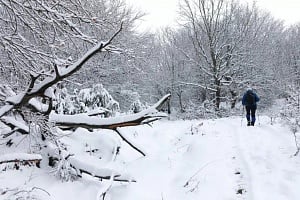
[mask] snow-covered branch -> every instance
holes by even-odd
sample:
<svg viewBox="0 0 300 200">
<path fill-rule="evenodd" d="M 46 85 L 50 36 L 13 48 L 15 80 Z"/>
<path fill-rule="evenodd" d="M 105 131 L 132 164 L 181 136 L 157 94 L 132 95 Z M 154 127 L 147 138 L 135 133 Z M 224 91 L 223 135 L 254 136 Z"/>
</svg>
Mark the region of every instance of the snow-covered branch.
<svg viewBox="0 0 300 200">
<path fill-rule="evenodd" d="M 109 168 L 103 167 L 102 168 L 97 165 L 97 164 L 91 162 L 87 162 L 85 161 L 87 160 L 74 157 L 70 157 L 69 160 L 70 163 L 72 168 L 74 168 L 76 171 L 78 176 L 81 177 L 83 172 L 84 173 L 94 177 L 102 179 L 108 179 L 108 180 L 112 179 L 113 181 L 126 182 L 137 182 L 128 175 L 122 175 L 116 171 Z"/>
<path fill-rule="evenodd" d="M 148 124 L 154 121 L 158 120 L 162 118 L 167 117 L 167 114 L 160 112 L 164 103 L 169 100 L 171 95 L 169 94 L 162 98 L 155 104 L 147 109 L 135 114 L 121 116 L 108 118 L 102 118 L 90 116 L 86 115 L 88 114 L 67 115 L 51 113 L 50 116 L 50 121 L 54 123 L 58 126 L 80 127 L 92 129 L 108 129 L 115 130 L 118 128 L 122 127 L 135 126 L 144 124 Z"/>
<path fill-rule="evenodd" d="M 20 153 L 12 153 L 10 154 L 5 154 L 0 156 L 0 165 L 6 163 L 12 163 L 24 165 L 30 165 L 35 164 L 38 168 L 40 165 L 40 161 L 42 160 L 42 156 L 38 154 L 34 154 Z"/>
<path fill-rule="evenodd" d="M 178 83 L 181 85 L 188 85 L 198 87 L 209 90 L 215 92 L 216 92 L 216 89 L 211 88 L 206 86 L 200 85 L 202 84 L 193 83 L 183 82 Z"/>
<path fill-rule="evenodd" d="M 1 136 L 4 138 L 5 138 L 17 131 L 20 133 L 24 134 L 28 134 L 29 132 L 29 128 L 27 124 L 22 120 L 17 120 L 13 117 L 7 116 L 5 116 L 1 118 L 0 121 L 6 125 L 11 128 L 11 130 L 10 132 L 3 135 Z"/>
<path fill-rule="evenodd" d="M 107 193 L 111 188 L 113 183 L 113 179 L 114 175 L 112 174 L 110 179 L 108 183 L 98 191 L 97 198 L 97 200 L 105 200 L 105 197 Z"/>
<path fill-rule="evenodd" d="M 30 85 L 30 89 L 27 90 L 27 92 L 22 92 L 14 96 L 12 96 L 6 99 L 7 104 L 0 109 L 0 117 L 4 116 L 7 113 L 11 110 L 19 107 L 26 106 L 31 99 L 37 97 L 42 97 L 46 96 L 45 94 L 46 90 L 60 81 L 72 75 L 76 72 L 81 69 L 84 64 L 93 56 L 97 53 L 102 51 L 109 46 L 115 37 L 121 32 L 122 28 L 122 23 L 119 29 L 107 42 L 100 42 L 93 47 L 74 63 L 69 66 L 60 68 L 58 73 L 53 71 L 52 74 L 43 80 L 37 83 L 36 79 L 32 79 Z"/>
</svg>

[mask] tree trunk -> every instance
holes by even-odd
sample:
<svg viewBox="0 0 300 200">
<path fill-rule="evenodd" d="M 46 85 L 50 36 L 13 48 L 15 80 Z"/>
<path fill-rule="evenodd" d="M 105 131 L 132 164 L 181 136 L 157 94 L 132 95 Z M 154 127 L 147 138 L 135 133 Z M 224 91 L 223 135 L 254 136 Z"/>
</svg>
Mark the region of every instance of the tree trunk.
<svg viewBox="0 0 300 200">
<path fill-rule="evenodd" d="M 185 111 L 183 107 L 182 98 L 182 92 L 180 91 L 181 92 L 177 92 L 178 97 L 179 101 L 180 109 L 181 113 L 184 113 Z"/>
<path fill-rule="evenodd" d="M 235 107 L 237 100 L 237 92 L 233 90 L 230 90 L 231 98 L 231 109 L 235 108 Z"/>
<path fill-rule="evenodd" d="M 216 80 L 215 83 L 216 87 L 215 98 L 215 110 L 218 111 L 219 111 L 221 100 L 221 82 L 218 80 Z"/>
</svg>

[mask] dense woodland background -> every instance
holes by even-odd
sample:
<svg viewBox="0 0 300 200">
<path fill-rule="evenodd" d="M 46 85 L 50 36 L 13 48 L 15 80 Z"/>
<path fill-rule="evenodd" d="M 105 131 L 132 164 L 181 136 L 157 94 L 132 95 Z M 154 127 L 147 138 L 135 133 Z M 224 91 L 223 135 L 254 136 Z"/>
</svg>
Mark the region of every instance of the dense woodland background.
<svg viewBox="0 0 300 200">
<path fill-rule="evenodd" d="M 295 95 L 296 87 L 299 87 L 299 23 L 286 28 L 283 22 L 275 19 L 268 13 L 261 10 L 253 4 L 242 4 L 237 1 L 180 1 L 177 28 L 168 27 L 158 33 L 139 33 L 135 25 L 144 15 L 140 12 L 127 6 L 125 1 L 103 1 L 76 1 L 59 3 L 55 1 L 42 2 L 28 1 L 5 1 L 1 2 L 1 83 L 10 87 L 16 93 L 25 90 L 30 81 L 30 74 L 34 73 L 44 75 L 56 65 L 60 67 L 69 65 L 75 61 L 96 42 L 110 38 L 123 22 L 122 30 L 114 40 L 113 45 L 118 48 L 118 52 L 106 51 L 93 56 L 76 74 L 61 81 L 57 87 L 64 87 L 71 91 L 75 89 L 91 88 L 94 84 L 102 84 L 120 104 L 121 110 L 125 111 L 132 102 L 138 98 L 144 103 L 154 102 L 166 93 L 172 93 L 171 110 L 178 113 L 178 117 L 202 117 L 209 112 L 220 115 L 229 113 L 234 108 L 245 88 L 250 86 L 257 90 L 262 100 L 260 106 L 265 108 L 271 105 L 275 99 Z"/>
<path fill-rule="evenodd" d="M 6 127 L 5 131 L 0 132 L 1 145 L 11 146 L 17 134 L 30 135 L 38 139 L 33 145 L 39 144 L 42 150 L 46 140 L 59 149 L 58 155 L 44 155 L 57 161 L 66 161 L 70 156 L 67 152 L 61 153 L 66 149 L 57 136 L 56 124 L 62 125 L 66 128 L 83 127 L 78 122 L 63 116 L 84 113 L 91 117 L 97 116 L 103 118 L 127 114 L 137 114 L 150 107 L 158 110 L 156 115 L 151 115 L 147 112 L 137 116 L 134 125 L 141 124 L 144 119 L 149 119 L 148 123 L 163 116 L 158 111 L 162 110 L 169 113 L 174 119 L 191 119 L 223 117 L 242 114 L 241 97 L 246 88 L 250 86 L 257 92 L 261 99 L 258 110 L 272 116 L 285 117 L 297 133 L 300 125 L 300 22 L 291 26 L 284 26 L 284 22 L 273 18 L 271 14 L 261 10 L 254 4 L 247 4 L 232 0 L 181 0 L 178 9 L 178 23 L 176 27 L 167 27 L 155 33 L 140 32 L 136 24 L 140 23 L 145 14 L 133 7 L 129 7 L 124 0 L 66 0 L 62 1 L 50 0 L 1 0 L 0 5 L 0 112 L 1 126 Z M 116 131 L 132 118 L 126 120 L 105 128 Z M 271 108 L 277 99 L 283 99 L 280 109 L 275 112 Z M 95 128 L 95 124 L 84 123 L 84 127 L 90 130 Z M 171 94 L 171 99 L 163 108 L 160 104 L 170 99 L 165 94 Z M 63 179 L 69 180 L 73 176 L 60 173 Z M 50 118 L 53 112 L 62 118 Z M 104 124 L 97 124 L 97 129 Z M 153 107 L 149 106 L 157 102 Z"/>
</svg>

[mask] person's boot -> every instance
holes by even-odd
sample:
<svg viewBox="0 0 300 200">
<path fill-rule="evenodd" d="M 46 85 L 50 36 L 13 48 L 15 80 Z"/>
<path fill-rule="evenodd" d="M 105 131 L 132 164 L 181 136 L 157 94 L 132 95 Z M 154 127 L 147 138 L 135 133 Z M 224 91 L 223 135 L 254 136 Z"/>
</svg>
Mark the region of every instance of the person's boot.
<svg viewBox="0 0 300 200">
<path fill-rule="evenodd" d="M 251 126 L 254 126 L 255 122 L 251 122 Z"/>
<path fill-rule="evenodd" d="M 247 126 L 250 126 L 251 125 L 250 121 L 248 121 Z"/>
</svg>

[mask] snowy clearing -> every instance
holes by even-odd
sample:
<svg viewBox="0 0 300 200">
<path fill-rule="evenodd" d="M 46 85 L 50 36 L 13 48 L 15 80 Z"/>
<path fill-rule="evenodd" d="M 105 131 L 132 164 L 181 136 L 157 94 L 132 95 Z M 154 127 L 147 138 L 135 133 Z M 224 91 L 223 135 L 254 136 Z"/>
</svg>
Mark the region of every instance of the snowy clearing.
<svg viewBox="0 0 300 200">
<path fill-rule="evenodd" d="M 234 200 L 238 199 L 255 200 L 300 200 L 300 192 L 299 188 L 300 182 L 300 157 L 291 156 L 296 152 L 295 142 L 290 131 L 278 123 L 271 125 L 269 117 L 260 117 L 256 127 L 246 127 L 244 119 L 241 124 L 241 118 L 233 117 L 214 120 L 172 121 L 163 121 L 154 123 L 153 127 L 145 126 L 123 128 L 122 131 L 131 142 L 140 147 L 146 152 L 146 157 L 142 157 L 123 141 L 116 162 L 110 162 L 109 167 L 124 175 L 131 177 L 138 182 L 126 183 L 114 182 L 105 199 L 142 200 L 196 200 L 200 199 L 219 200 Z M 43 167 L 39 168 L 23 166 L 20 170 L 8 170 L 0 172 L 0 199 L 13 199 L 12 192 L 2 192 L 18 187 L 26 189 L 38 186 L 41 198 L 58 200 L 73 199 L 81 200 L 96 199 L 99 192 L 108 188 L 109 180 L 100 181 L 87 175 L 82 179 L 72 182 L 62 182 L 58 180 Z M 106 147 L 100 145 L 103 137 L 110 138 L 112 143 L 118 141 L 118 137 L 113 131 L 103 130 L 96 131 L 91 133 L 82 129 L 78 129 L 75 133 L 62 139 L 70 146 L 71 151 L 78 153 L 85 149 L 97 149 L 99 155 L 105 151 L 111 151 Z M 108 166 L 104 166 L 108 158 L 102 158 L 93 164 L 101 165 L 104 170 Z M 93 162 L 90 158 L 81 156 L 81 161 Z"/>
</svg>

